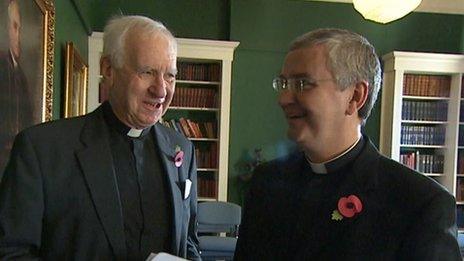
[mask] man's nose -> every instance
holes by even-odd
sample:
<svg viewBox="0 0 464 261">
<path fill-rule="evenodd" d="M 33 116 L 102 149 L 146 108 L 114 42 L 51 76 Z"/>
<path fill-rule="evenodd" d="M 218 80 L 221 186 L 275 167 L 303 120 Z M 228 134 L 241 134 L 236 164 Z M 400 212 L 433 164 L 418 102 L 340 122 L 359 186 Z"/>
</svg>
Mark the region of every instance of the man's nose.
<svg viewBox="0 0 464 261">
<path fill-rule="evenodd" d="M 283 90 L 279 92 L 278 102 L 281 107 L 284 107 L 290 104 L 294 103 L 295 99 L 295 92 L 292 90 Z"/>
<path fill-rule="evenodd" d="M 167 89 L 166 91 L 167 84 L 163 77 L 163 74 L 159 73 L 156 73 L 151 80 L 149 90 L 155 97 L 160 98 L 164 98 L 167 94 Z"/>
</svg>

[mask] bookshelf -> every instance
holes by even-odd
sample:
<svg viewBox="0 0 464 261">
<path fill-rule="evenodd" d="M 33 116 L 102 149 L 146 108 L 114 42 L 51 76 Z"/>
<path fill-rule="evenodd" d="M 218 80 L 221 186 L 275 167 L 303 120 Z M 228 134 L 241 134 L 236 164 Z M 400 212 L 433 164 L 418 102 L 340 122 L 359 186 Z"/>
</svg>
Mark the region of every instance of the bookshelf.
<svg viewBox="0 0 464 261">
<path fill-rule="evenodd" d="M 165 126 L 172 128 L 184 135 L 194 143 L 196 149 L 198 181 L 198 196 L 200 201 L 227 201 L 229 130 L 231 83 L 232 64 L 234 51 L 240 42 L 176 38 L 178 45 L 178 73 L 176 81 L 176 90 L 171 105 L 161 121 Z M 88 111 L 92 111 L 98 106 L 99 86 L 100 79 L 99 72 L 99 60 L 103 46 L 103 34 L 95 31 L 89 38 L 89 98 Z"/>
<path fill-rule="evenodd" d="M 457 221 L 459 229 L 464 231 L 464 93 L 463 89 L 464 55 L 427 53 L 407 52 L 394 51 L 383 56 L 384 67 L 381 112 L 380 141 L 380 149 L 381 153 L 421 173 L 434 179 L 446 188 L 456 197 Z"/>
</svg>

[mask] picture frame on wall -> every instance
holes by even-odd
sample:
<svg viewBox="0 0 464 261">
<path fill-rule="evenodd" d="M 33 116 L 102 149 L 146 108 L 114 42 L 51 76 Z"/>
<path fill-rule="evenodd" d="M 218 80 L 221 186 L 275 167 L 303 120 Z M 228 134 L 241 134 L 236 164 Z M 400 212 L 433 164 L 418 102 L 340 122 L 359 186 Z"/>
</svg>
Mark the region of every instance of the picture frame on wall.
<svg viewBox="0 0 464 261">
<path fill-rule="evenodd" d="M 28 127 L 52 119 L 53 85 L 54 49 L 55 31 L 55 8 L 53 0 L 9 0 L 0 2 L 0 17 L 5 18 L 0 20 L 0 175 L 6 166 L 16 133 Z"/>
<path fill-rule="evenodd" d="M 88 65 L 82 58 L 72 42 L 67 42 L 66 45 L 65 79 L 64 106 L 64 116 L 65 118 L 83 115 L 87 110 L 88 77 Z"/>
</svg>

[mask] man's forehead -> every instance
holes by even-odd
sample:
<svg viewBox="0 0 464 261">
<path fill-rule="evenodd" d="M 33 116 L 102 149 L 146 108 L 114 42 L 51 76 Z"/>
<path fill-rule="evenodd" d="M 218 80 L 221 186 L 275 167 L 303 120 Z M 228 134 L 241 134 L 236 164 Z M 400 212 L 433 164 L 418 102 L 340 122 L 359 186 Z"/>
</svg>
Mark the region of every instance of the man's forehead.
<svg viewBox="0 0 464 261">
<path fill-rule="evenodd" d="M 281 74 L 287 77 L 302 77 L 304 76 L 309 77 L 313 76 L 322 70 L 327 70 L 326 48 L 322 45 L 312 45 L 310 46 L 304 47 L 289 51 L 286 56 L 282 67 Z"/>
</svg>

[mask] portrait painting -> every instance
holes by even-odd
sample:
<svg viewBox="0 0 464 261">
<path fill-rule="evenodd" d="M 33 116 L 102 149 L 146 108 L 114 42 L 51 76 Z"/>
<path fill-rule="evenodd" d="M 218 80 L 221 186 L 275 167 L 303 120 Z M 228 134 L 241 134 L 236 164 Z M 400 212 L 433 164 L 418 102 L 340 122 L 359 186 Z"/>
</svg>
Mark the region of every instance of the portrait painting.
<svg viewBox="0 0 464 261">
<path fill-rule="evenodd" d="M 88 66 L 79 54 L 79 53 L 71 41 L 66 44 L 66 55 L 65 86 L 64 113 L 64 117 L 71 117 L 83 115 L 86 113 L 87 102 L 88 76 Z"/>
<path fill-rule="evenodd" d="M 52 119 L 53 66 L 54 40 L 54 0 L 1 0 L 0 15 L 0 148 L 0 175 L 6 166 L 15 136 L 22 130 L 30 126 Z"/>
</svg>

